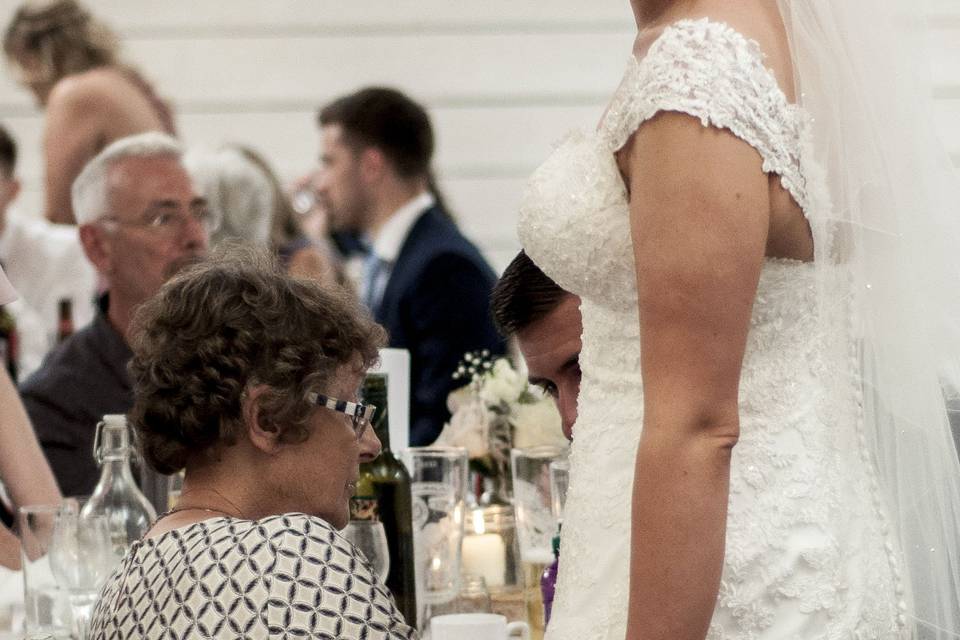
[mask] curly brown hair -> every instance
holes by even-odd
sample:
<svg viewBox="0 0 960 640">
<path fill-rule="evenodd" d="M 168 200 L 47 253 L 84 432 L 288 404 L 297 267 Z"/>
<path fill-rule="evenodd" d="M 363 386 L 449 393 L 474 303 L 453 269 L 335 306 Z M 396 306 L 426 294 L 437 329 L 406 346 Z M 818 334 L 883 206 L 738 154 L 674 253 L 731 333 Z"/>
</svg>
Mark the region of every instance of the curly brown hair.
<svg viewBox="0 0 960 640">
<path fill-rule="evenodd" d="M 264 384 L 269 390 L 259 397 L 267 428 L 276 430 L 283 442 L 302 442 L 309 434 L 307 422 L 315 407 L 305 399 L 310 392 L 320 392 L 347 364 L 361 373 L 375 363 L 386 333 L 348 293 L 289 277 L 265 252 L 230 244 L 171 279 L 156 296 L 140 307 L 134 319 L 131 333 L 134 356 L 129 366 L 133 381 L 135 401 L 130 415 L 144 459 L 157 471 L 169 474 L 183 469 L 191 456 L 205 452 L 216 446 L 235 444 L 243 429 L 241 402 L 248 388 Z"/>
</svg>

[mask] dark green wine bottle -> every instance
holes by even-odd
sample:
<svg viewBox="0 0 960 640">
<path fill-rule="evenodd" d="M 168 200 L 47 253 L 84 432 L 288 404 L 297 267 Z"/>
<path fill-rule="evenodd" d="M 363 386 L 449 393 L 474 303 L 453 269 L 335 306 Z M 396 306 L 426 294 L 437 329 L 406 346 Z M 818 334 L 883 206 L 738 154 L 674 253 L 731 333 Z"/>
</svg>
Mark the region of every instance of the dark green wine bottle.
<svg viewBox="0 0 960 640">
<path fill-rule="evenodd" d="M 382 445 L 382 453 L 373 461 L 360 466 L 360 475 L 372 484 L 380 519 L 386 533 L 390 558 L 390 567 L 386 582 L 393 595 L 397 605 L 410 626 L 416 627 L 415 570 L 412 513 L 411 481 L 407 469 L 392 452 L 389 434 L 389 414 L 387 398 L 387 375 L 378 373 L 366 375 L 362 391 L 363 401 L 374 405 L 378 408 L 372 425 Z"/>
</svg>

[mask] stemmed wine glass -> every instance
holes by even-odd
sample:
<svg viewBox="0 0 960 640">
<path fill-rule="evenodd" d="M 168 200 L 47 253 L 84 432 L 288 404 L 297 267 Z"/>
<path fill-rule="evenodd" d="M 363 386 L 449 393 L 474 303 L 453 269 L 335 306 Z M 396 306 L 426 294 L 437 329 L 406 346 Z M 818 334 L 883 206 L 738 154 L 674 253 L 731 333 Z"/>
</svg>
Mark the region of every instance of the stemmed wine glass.
<svg viewBox="0 0 960 640">
<path fill-rule="evenodd" d="M 72 614 L 75 634 L 81 640 L 86 639 L 91 615 L 101 587 L 119 560 L 113 550 L 107 518 L 102 515 L 81 515 L 77 501 L 68 499 L 56 515 L 49 553 L 50 568 L 58 585 L 67 595 Z"/>
<path fill-rule="evenodd" d="M 381 580 L 385 582 L 390 568 L 390 558 L 386 534 L 382 523 L 376 520 L 351 520 L 341 532 L 343 536 L 364 554 Z"/>
</svg>

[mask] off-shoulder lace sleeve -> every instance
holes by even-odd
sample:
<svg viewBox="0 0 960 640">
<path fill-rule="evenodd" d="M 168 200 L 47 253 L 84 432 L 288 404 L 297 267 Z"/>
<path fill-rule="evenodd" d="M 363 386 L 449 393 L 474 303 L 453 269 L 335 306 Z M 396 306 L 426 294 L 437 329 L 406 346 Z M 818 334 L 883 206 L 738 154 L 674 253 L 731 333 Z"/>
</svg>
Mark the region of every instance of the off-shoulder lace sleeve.
<svg viewBox="0 0 960 640">
<path fill-rule="evenodd" d="M 662 111 L 682 112 L 698 118 L 703 125 L 727 129 L 756 149 L 763 159 L 763 171 L 780 175 L 783 184 L 804 210 L 808 211 L 805 181 L 801 168 L 801 146 L 807 122 L 804 112 L 797 106 L 789 104 L 772 73 L 764 66 L 762 53 L 756 42 L 749 40 L 727 25 L 706 19 L 681 21 L 667 28 L 641 60 L 631 58 L 625 75 L 611 102 L 600 128 L 600 134 L 613 151 L 621 148 L 642 123 Z"/>
</svg>

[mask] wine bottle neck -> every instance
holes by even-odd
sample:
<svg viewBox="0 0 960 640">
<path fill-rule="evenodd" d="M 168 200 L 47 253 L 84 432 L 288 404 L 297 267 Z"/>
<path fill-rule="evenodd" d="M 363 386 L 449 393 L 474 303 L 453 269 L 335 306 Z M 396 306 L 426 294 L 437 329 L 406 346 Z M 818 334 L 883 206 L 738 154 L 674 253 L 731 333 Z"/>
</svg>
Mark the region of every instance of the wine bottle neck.
<svg viewBox="0 0 960 640">
<path fill-rule="evenodd" d="M 387 421 L 385 420 L 375 425 L 374 428 L 376 434 L 381 444 L 381 451 L 390 451 L 391 447 L 390 442 L 389 426 Z"/>
</svg>

